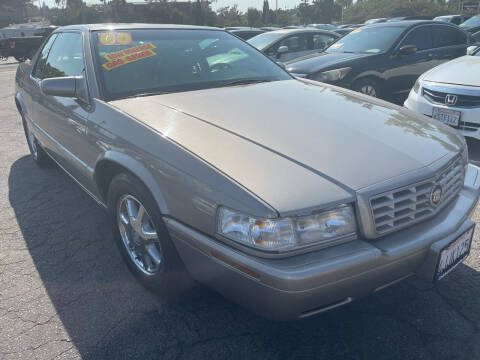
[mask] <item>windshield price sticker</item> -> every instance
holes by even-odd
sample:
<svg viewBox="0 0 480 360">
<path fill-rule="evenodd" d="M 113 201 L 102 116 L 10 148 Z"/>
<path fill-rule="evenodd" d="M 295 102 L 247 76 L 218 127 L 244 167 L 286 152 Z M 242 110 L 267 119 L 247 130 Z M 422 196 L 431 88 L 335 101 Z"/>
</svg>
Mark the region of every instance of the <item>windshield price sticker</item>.
<svg viewBox="0 0 480 360">
<path fill-rule="evenodd" d="M 107 54 L 104 56 L 107 60 L 112 61 L 116 59 L 124 57 L 132 54 L 149 50 L 152 50 L 156 48 L 152 43 L 149 43 L 145 44 L 122 50 Z"/>
<path fill-rule="evenodd" d="M 101 45 L 111 46 L 114 45 L 131 45 L 133 44 L 133 40 L 131 34 L 126 32 L 104 32 L 99 34 L 99 41 Z"/>
<path fill-rule="evenodd" d="M 107 70 L 111 70 L 127 64 L 131 63 L 147 58 L 157 55 L 156 54 L 153 50 L 146 50 L 144 51 L 120 57 L 112 61 L 103 64 L 103 67 Z"/>
<path fill-rule="evenodd" d="M 157 55 L 153 50 L 157 47 L 151 43 L 144 44 L 105 55 L 104 57 L 109 61 L 102 65 L 106 70 L 111 70 L 127 64 Z"/>
<path fill-rule="evenodd" d="M 350 33 L 352 34 L 355 34 L 361 32 L 362 30 L 363 29 L 359 28 L 354 30 Z"/>
</svg>

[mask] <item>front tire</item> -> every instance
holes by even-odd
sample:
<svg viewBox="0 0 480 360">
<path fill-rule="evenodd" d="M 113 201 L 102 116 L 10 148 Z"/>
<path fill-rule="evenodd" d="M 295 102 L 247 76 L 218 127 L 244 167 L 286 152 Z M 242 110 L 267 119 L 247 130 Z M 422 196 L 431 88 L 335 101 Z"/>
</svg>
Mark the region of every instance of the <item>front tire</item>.
<svg viewBox="0 0 480 360">
<path fill-rule="evenodd" d="M 381 94 L 381 87 L 378 81 L 374 79 L 370 78 L 365 78 L 357 81 L 354 85 L 354 90 L 361 93 L 372 97 L 379 98 L 380 98 Z"/>
<path fill-rule="evenodd" d="M 110 184 L 108 194 L 108 206 L 111 218 L 113 234 L 116 243 L 131 272 L 146 287 L 159 292 L 162 296 L 170 297 L 179 293 L 182 289 L 182 285 L 186 274 L 183 265 L 171 240 L 165 224 L 162 219 L 161 213 L 153 197 L 145 185 L 134 176 L 127 173 L 122 173 L 114 177 Z"/>
<path fill-rule="evenodd" d="M 34 135 L 29 125 L 22 115 L 22 121 L 25 134 L 27 142 L 32 158 L 36 164 L 40 167 L 45 167 L 51 164 L 51 159 L 41 147 Z"/>
</svg>

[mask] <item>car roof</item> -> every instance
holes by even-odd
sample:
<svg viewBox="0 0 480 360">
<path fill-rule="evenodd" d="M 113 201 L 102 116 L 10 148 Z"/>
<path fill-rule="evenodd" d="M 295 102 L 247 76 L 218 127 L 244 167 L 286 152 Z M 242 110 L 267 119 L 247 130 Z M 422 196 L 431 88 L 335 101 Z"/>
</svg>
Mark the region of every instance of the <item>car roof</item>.
<svg viewBox="0 0 480 360">
<path fill-rule="evenodd" d="M 402 21 L 394 21 L 381 23 L 369 24 L 364 25 L 363 27 L 373 28 L 374 27 L 402 27 L 406 29 L 420 24 L 426 24 L 441 25 L 452 26 L 451 24 L 438 22 L 439 21 L 427 20 L 406 20 Z"/>
<path fill-rule="evenodd" d="M 269 34 L 290 34 L 306 32 L 314 32 L 331 33 L 335 31 L 332 31 L 324 29 L 319 29 L 312 27 L 306 27 L 308 28 L 294 29 L 282 29 L 269 32 Z"/>
<path fill-rule="evenodd" d="M 103 24 L 89 24 L 71 25 L 58 28 L 56 31 L 73 30 L 89 31 L 108 30 L 149 29 L 163 29 L 196 30 L 213 30 L 224 31 L 223 29 L 212 27 L 189 25 L 163 24 L 156 24 L 134 23 L 125 24 L 123 23 L 105 23 Z"/>
<path fill-rule="evenodd" d="M 228 31 L 233 33 L 238 32 L 263 32 L 266 30 L 255 28 L 245 28 L 243 29 L 236 29 L 228 30 Z"/>
</svg>

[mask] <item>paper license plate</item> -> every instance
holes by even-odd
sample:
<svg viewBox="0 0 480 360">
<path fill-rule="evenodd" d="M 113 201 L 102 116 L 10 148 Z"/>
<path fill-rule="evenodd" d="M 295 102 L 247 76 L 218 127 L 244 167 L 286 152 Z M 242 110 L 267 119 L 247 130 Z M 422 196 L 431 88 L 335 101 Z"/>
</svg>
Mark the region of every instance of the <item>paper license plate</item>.
<svg viewBox="0 0 480 360">
<path fill-rule="evenodd" d="M 472 227 L 447 246 L 446 248 L 441 251 L 437 267 L 436 275 L 436 279 L 439 280 L 446 276 L 450 272 L 459 264 L 469 255 L 474 229 L 474 227 Z"/>
</svg>

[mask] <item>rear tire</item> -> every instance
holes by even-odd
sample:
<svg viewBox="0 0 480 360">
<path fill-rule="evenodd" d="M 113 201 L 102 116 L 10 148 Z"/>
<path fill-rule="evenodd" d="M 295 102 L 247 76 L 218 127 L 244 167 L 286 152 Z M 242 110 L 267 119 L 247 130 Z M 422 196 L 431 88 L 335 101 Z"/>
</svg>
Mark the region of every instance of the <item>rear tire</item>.
<svg viewBox="0 0 480 360">
<path fill-rule="evenodd" d="M 172 241 L 155 200 L 146 186 L 133 175 L 126 173 L 121 173 L 114 177 L 110 184 L 108 194 L 108 206 L 110 214 L 114 239 L 124 259 L 133 275 L 146 287 L 157 292 L 161 295 L 169 298 L 180 293 L 184 288 L 185 281 L 188 277 L 181 260 Z"/>
<path fill-rule="evenodd" d="M 23 115 L 22 116 L 22 121 L 25 134 L 27 142 L 32 158 L 36 164 L 40 167 L 46 167 L 52 164 L 52 160 L 50 158 L 42 148 L 35 137 Z"/>
<path fill-rule="evenodd" d="M 361 93 L 372 97 L 379 98 L 381 97 L 381 88 L 380 83 L 376 80 L 372 78 L 365 78 L 358 80 L 354 85 L 354 90 Z"/>
</svg>

